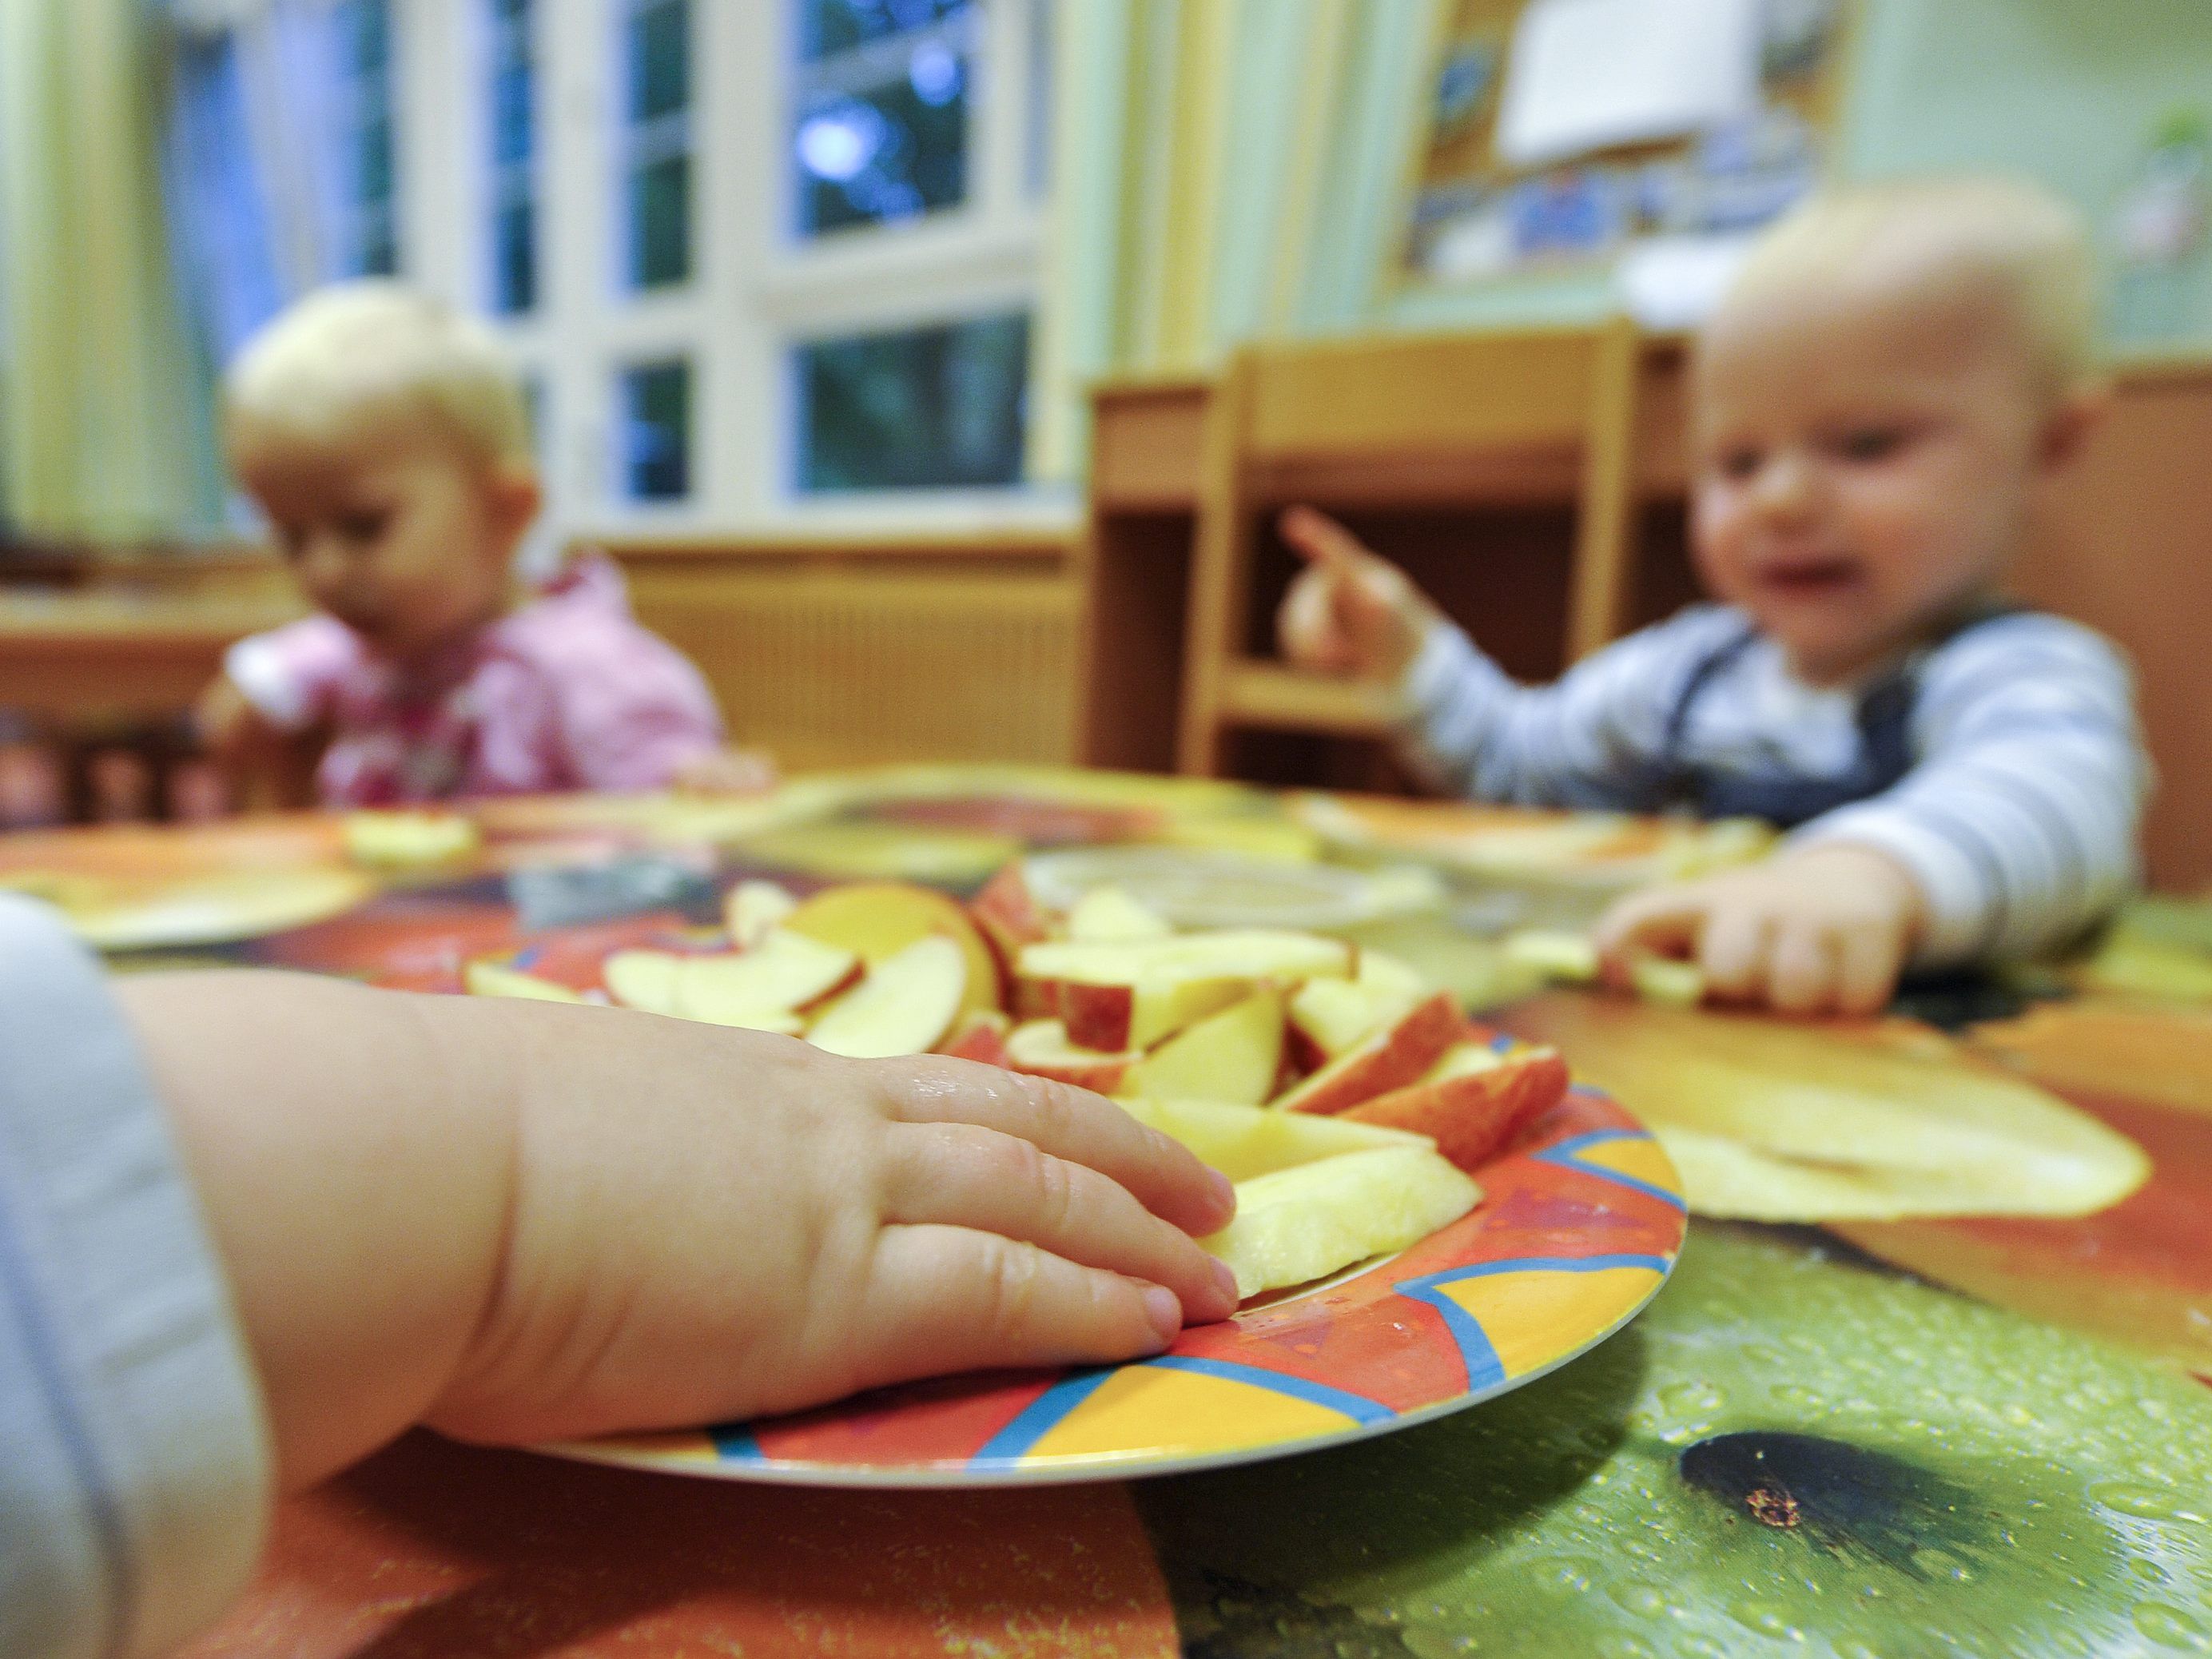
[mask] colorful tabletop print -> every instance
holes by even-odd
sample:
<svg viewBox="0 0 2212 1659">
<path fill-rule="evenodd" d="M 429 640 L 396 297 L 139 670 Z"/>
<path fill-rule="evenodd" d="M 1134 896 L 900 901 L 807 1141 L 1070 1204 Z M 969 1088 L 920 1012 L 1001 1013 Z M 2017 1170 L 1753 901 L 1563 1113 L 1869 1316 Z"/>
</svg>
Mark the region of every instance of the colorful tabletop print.
<svg viewBox="0 0 2212 1659">
<path fill-rule="evenodd" d="M 1142 1476 L 1287 1455 L 1384 1433 L 1488 1400 L 1539 1376 L 1613 1334 L 1659 1291 L 1679 1249 L 1686 1215 L 1667 1158 L 1636 1121 L 1605 1098 L 1577 1091 L 1538 1122 L 1518 1149 L 1480 1171 L 1485 1201 L 1466 1217 L 1397 1255 L 1304 1293 L 1256 1304 L 1224 1323 L 1186 1330 L 1168 1353 L 1126 1365 L 1022 1376 L 956 1379 L 890 1390 L 800 1416 L 695 1433 L 614 1438 L 563 1448 L 575 1456 L 680 1473 L 830 1486 L 991 1486 Z"/>
<path fill-rule="evenodd" d="M 2142 1189 L 2106 1214 L 2072 1220 L 1957 1219 L 1820 1231 L 1692 1222 L 1675 1273 L 1647 1310 L 1595 1350 L 1478 1408 L 1357 1443 L 1229 1469 L 1135 1481 L 984 1492 L 835 1492 L 672 1479 L 415 1437 L 283 1510 L 261 1583 L 195 1654 L 541 1656 L 783 1652 L 1261 1656 L 2141 1654 L 2212 1651 L 2211 1392 L 2193 1377 L 2212 1319 L 2211 1030 L 2191 969 L 2212 958 L 2212 907 L 2163 905 L 2134 931 L 2166 950 L 2147 972 L 2138 947 L 2118 975 L 2055 976 L 2058 1001 L 1996 996 L 1957 1039 L 2133 1136 L 2156 1166 Z M 809 886 L 804 823 L 899 824 L 923 839 L 869 833 L 892 868 L 951 866 L 944 836 L 1005 836 L 1025 847 L 1132 840 L 1297 858 L 1314 837 L 1250 790 L 1105 778 L 903 768 L 764 805 L 646 800 L 504 803 L 486 815 L 480 864 L 380 878 L 380 895 L 338 918 L 201 954 L 451 990 L 467 957 L 493 951 L 598 955 L 711 919 L 679 903 L 543 930 L 522 925 L 507 877 L 521 866 L 658 858 L 716 888 L 762 866 Z M 313 818 L 191 835 L 104 832 L 0 841 L 0 872 L 157 872 L 327 860 L 337 827 Z M 1483 941 L 1454 936 L 1465 907 L 1389 944 L 1445 983 L 1480 983 Z M 1415 1318 L 1443 1322 L 1446 1303 L 1505 1291 L 1534 1267 L 1390 1293 Z M 1633 1141 L 1554 1145 L 1549 1156 L 1639 1180 Z M 1460 808 L 1396 810 L 1452 835 Z M 938 1384 L 945 1413 L 970 1382 Z"/>
</svg>

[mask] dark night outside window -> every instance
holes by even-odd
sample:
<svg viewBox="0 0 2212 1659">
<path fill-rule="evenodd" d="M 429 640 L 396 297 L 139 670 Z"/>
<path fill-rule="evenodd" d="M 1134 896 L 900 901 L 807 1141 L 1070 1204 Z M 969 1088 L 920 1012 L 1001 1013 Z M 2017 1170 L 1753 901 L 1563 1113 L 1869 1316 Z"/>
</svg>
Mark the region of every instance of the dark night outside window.
<svg viewBox="0 0 2212 1659">
<path fill-rule="evenodd" d="M 930 488 L 993 488 L 1018 483 L 1022 474 L 1030 318 L 1019 313 L 805 343 L 793 354 L 797 413 L 797 487 L 804 492 Z"/>
<path fill-rule="evenodd" d="M 689 361 L 676 360 L 635 366 L 623 374 L 623 458 L 628 495 L 638 501 L 661 501 L 684 499 L 690 491 L 692 372 Z"/>
</svg>

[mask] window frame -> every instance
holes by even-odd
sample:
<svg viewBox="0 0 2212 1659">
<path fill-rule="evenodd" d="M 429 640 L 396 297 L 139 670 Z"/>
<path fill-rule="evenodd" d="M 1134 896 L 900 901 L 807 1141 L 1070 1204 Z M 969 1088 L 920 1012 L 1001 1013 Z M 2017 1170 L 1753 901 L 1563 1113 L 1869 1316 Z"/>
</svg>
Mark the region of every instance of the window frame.
<svg viewBox="0 0 2212 1659">
<path fill-rule="evenodd" d="M 543 388 L 543 454 L 550 532 L 562 540 L 600 535 L 1068 526 L 1076 513 L 1066 489 L 1036 486 L 806 494 L 797 489 L 795 346 L 802 342 L 1029 308 L 1034 342 L 1045 216 L 1034 178 L 1033 33 L 1043 0 L 981 0 L 981 52 L 973 65 L 969 192 L 964 203 L 903 223 L 797 237 L 788 133 L 795 100 L 798 17 L 789 0 L 691 0 L 691 276 L 684 283 L 640 290 L 628 284 L 626 27 L 633 0 L 536 0 L 537 295 L 532 312 L 490 317 Z M 490 314 L 493 248 L 489 0 L 393 0 L 403 274 Z M 622 374 L 628 368 L 673 356 L 692 361 L 691 495 L 681 501 L 637 501 L 623 494 Z"/>
</svg>

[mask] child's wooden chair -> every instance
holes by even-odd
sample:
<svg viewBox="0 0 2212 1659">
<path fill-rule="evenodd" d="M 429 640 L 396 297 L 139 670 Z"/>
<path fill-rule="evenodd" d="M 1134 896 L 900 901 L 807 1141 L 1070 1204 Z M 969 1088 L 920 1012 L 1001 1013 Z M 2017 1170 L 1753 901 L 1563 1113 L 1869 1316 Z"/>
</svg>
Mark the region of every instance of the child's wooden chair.
<svg viewBox="0 0 2212 1659">
<path fill-rule="evenodd" d="M 1631 626 L 1632 541 L 1639 468 L 1638 420 L 1645 348 L 1633 325 L 1623 319 L 1602 325 L 1461 337 L 1369 339 L 1254 349 L 1237 356 L 1216 386 L 1206 422 L 1177 759 L 1182 773 L 1214 775 L 1223 769 L 1225 734 L 1242 726 L 1372 737 L 1384 730 L 1387 712 L 1371 690 L 1300 672 L 1248 653 L 1255 532 L 1262 514 L 1297 500 L 1345 505 L 1574 503 L 1576 521 L 1568 583 L 1565 658 L 1571 662 Z"/>
</svg>

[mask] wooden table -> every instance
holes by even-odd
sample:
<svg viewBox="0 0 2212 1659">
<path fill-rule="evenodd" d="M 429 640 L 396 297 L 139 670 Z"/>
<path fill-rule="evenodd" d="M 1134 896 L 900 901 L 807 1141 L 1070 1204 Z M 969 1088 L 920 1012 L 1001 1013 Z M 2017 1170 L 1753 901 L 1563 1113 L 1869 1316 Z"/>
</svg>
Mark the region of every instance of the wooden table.
<svg viewBox="0 0 2212 1659">
<path fill-rule="evenodd" d="M 193 1655 L 494 1656 L 950 1652 L 1245 1655 L 2164 1653 L 2212 1644 L 2212 1398 L 2191 1372 L 2212 1376 L 2212 1012 L 2142 995 L 2068 1000 L 1960 1032 L 1967 1048 L 2000 1056 L 2136 1137 L 2158 1164 L 2151 1184 L 2111 1212 L 2081 1221 L 1939 1222 L 1832 1231 L 1697 1222 L 1673 1283 L 1627 1331 L 1564 1370 L 1478 1409 L 1347 1449 L 1216 1474 L 1029 1493 L 806 1492 L 619 1473 L 413 1436 L 319 1490 L 283 1504 L 258 1583 Z M 277 963 L 450 990 L 464 957 L 520 939 L 498 884 L 468 872 L 410 881 L 344 916 L 250 944 L 191 953 L 192 962 Z M 313 817 L 193 833 L 91 831 L 0 842 L 0 873 L 313 867 L 339 856 L 335 827 Z M 1210 810 L 1183 803 L 1105 817 L 1000 779 L 915 815 L 884 800 L 846 811 L 847 823 L 908 826 L 924 863 L 994 836 L 1063 840 L 1091 831 L 1206 836 Z M 713 826 L 695 809 L 584 801 L 488 811 L 489 871 L 553 851 L 585 860 Z M 1221 810 L 1248 836 L 1267 806 L 1246 799 Z M 738 840 L 721 854 L 724 877 L 764 860 Z M 806 859 L 805 837 L 775 842 L 783 868 Z"/>
</svg>

